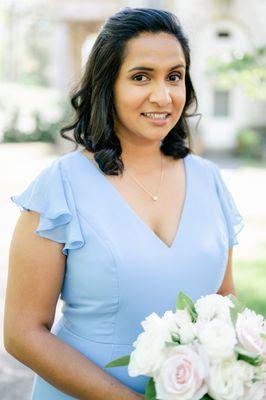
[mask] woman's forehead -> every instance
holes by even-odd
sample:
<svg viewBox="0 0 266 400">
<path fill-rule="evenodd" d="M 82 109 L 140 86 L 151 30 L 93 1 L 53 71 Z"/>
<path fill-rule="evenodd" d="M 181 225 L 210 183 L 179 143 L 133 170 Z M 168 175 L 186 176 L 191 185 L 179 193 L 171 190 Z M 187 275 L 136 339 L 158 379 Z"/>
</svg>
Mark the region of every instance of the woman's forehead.
<svg viewBox="0 0 266 400">
<path fill-rule="evenodd" d="M 140 35 L 137 37 L 129 40 L 126 47 L 126 52 L 123 64 L 123 67 L 128 70 L 140 65 L 153 68 L 156 65 L 163 65 L 171 67 L 177 64 L 181 64 L 185 65 L 185 59 L 182 47 L 177 39 L 172 35 L 165 33 L 146 33 Z"/>
</svg>

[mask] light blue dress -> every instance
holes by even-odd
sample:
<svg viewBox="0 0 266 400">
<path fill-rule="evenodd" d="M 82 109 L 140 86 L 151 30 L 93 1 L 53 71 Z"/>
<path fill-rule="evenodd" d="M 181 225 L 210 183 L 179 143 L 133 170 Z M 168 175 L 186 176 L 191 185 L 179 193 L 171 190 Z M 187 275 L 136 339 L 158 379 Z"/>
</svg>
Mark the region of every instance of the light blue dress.
<svg viewBox="0 0 266 400">
<path fill-rule="evenodd" d="M 10 198 L 23 210 L 33 210 L 41 214 L 36 234 L 63 244 L 63 253 L 67 256 L 65 276 L 60 297 L 63 301 L 62 318 L 53 326 L 52 331 L 56 336 L 76 349 L 100 367 L 121 356 L 130 354 L 133 349 L 132 344 L 142 329 L 140 322 L 154 311 L 161 317 L 166 310 L 174 309 L 177 296 L 180 289 L 195 301 L 201 296 L 217 292 L 223 280 L 228 258 L 228 249 L 238 243 L 237 235 L 244 225 L 243 220 L 221 176 L 218 166 L 213 162 L 197 155 L 189 154 L 184 159 L 186 178 L 186 195 L 180 223 L 174 240 L 170 248 L 146 225 L 106 177 L 79 149 L 59 157 L 38 175 L 22 194 Z M 35 374 L 32 395 L 32 400 L 72 399 Z M 104 370 L 137 392 L 144 393 L 147 377 L 129 377 L 126 366 Z"/>
</svg>

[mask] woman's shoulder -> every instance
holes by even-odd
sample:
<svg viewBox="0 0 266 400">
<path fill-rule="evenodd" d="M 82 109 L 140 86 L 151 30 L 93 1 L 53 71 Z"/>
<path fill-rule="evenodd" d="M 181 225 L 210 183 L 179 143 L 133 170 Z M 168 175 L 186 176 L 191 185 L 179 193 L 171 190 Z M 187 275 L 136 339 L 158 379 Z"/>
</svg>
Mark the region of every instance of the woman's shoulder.
<svg viewBox="0 0 266 400">
<path fill-rule="evenodd" d="M 206 181 L 211 182 L 211 185 L 206 186 L 206 185 L 203 186 L 205 192 L 207 187 L 211 188 L 215 188 L 215 192 L 220 203 L 220 205 L 224 215 L 228 229 L 229 243 L 230 248 L 236 244 L 238 244 L 237 236 L 244 226 L 244 220 L 237 207 L 234 199 L 223 177 L 220 169 L 218 165 L 213 161 L 201 156 L 193 154 L 188 155 L 194 164 L 196 168 L 192 169 L 198 174 L 197 178 L 200 176 L 208 177 Z M 204 172 L 209 171 L 204 176 Z"/>
<path fill-rule="evenodd" d="M 61 167 L 61 166 L 65 167 L 72 166 L 76 161 L 79 157 L 79 155 L 81 152 L 81 150 L 79 149 L 77 150 L 73 150 L 66 153 L 60 154 L 56 156 L 50 165 L 56 165 L 57 167 Z"/>
<path fill-rule="evenodd" d="M 212 170 L 219 169 L 218 165 L 213 161 L 204 157 L 204 156 L 198 154 L 192 153 L 191 153 L 187 156 L 190 161 L 197 170 L 202 172 L 211 171 L 212 173 Z"/>
<path fill-rule="evenodd" d="M 66 179 L 70 181 L 72 180 L 77 181 L 80 176 L 81 179 L 83 170 L 86 171 L 90 161 L 86 158 L 87 156 L 82 153 L 83 149 L 77 149 L 79 150 L 74 150 L 57 156 L 45 169 L 46 173 L 49 173 L 53 171 L 57 171 L 61 175 L 62 179 Z"/>
</svg>

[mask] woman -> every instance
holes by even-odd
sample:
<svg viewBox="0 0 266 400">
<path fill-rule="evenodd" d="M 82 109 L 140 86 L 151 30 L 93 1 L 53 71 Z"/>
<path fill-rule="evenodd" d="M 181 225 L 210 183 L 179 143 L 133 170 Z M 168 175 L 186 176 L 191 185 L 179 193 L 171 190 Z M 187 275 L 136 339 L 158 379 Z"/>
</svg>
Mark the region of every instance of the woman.
<svg viewBox="0 0 266 400">
<path fill-rule="evenodd" d="M 81 148 L 60 157 L 38 175 L 21 195 L 11 197 L 24 211 L 17 222 L 10 249 L 10 261 L 5 316 L 5 345 L 8 352 L 36 372 L 32 394 L 34 400 L 68 399 L 119 400 L 143 398 L 147 378 L 143 376 L 134 378 L 128 376 L 126 367 L 103 369 L 108 362 L 132 351 L 134 341 L 141 330 L 140 322 L 153 311 L 161 315 L 168 309 L 173 309 L 179 289 L 195 300 L 203 295 L 217 292 L 221 294 L 235 293 L 231 269 L 233 245 L 237 244 L 236 235 L 243 226 L 243 221 L 215 163 L 191 153 L 187 119 L 189 106 L 197 103 L 190 75 L 190 54 L 188 42 L 176 17 L 168 11 L 124 8 L 110 18 L 101 29 L 91 52 L 80 87 L 71 99 L 76 112 L 76 122 L 62 130 L 62 136 L 69 130 L 74 129 L 74 140 Z M 62 319 L 53 325 L 56 305 L 59 295 L 64 302 Z"/>
</svg>

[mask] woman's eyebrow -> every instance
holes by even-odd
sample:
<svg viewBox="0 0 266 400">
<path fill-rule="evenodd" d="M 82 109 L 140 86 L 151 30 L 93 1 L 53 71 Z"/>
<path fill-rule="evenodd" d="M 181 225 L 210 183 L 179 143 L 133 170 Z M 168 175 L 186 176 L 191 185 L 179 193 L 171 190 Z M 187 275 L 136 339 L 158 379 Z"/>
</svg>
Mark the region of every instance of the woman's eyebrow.
<svg viewBox="0 0 266 400">
<path fill-rule="evenodd" d="M 133 68 L 127 71 L 130 72 L 134 70 L 139 70 L 150 71 L 154 71 L 154 69 L 152 68 L 147 67 L 143 66 L 138 66 Z M 169 71 L 171 71 L 177 68 L 182 67 L 185 69 L 186 68 L 184 64 L 178 64 L 174 66 L 169 69 Z"/>
</svg>

